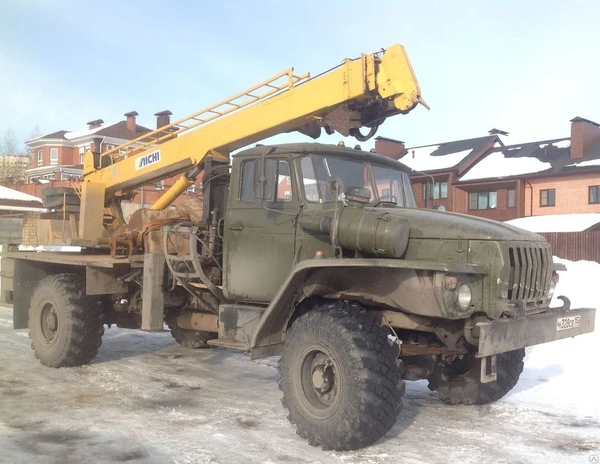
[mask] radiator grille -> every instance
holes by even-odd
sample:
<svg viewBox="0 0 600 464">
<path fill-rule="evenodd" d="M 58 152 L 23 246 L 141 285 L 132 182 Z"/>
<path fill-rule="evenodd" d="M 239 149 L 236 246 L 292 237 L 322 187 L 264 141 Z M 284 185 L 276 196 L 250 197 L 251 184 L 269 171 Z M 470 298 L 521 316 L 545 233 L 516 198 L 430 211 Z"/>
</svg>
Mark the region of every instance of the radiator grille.
<svg viewBox="0 0 600 464">
<path fill-rule="evenodd" d="M 508 284 L 508 300 L 516 300 L 535 301 L 543 298 L 549 290 L 551 275 L 552 255 L 549 246 L 542 244 L 527 245 L 514 247 L 509 247 L 509 259 L 510 267 Z"/>
</svg>

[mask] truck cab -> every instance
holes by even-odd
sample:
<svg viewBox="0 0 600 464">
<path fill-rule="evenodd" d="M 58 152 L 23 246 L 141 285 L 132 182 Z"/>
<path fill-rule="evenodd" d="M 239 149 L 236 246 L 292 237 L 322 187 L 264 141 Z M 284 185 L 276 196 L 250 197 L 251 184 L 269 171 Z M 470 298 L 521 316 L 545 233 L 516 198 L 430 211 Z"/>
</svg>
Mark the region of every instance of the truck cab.
<svg viewBox="0 0 600 464">
<path fill-rule="evenodd" d="M 326 232 L 307 230 L 302 227 L 303 219 L 333 212 L 340 200 L 327 184 L 334 177 L 340 184 L 340 198 L 345 191 L 359 190 L 370 198 L 360 197 L 364 207 L 390 206 L 404 208 L 416 207 L 409 176 L 410 169 L 399 162 L 376 154 L 355 149 L 317 144 L 287 144 L 270 149 L 261 146 L 247 150 L 233 157 L 227 209 L 224 228 L 224 272 L 223 287 L 225 295 L 230 299 L 246 301 L 270 302 L 294 264 L 314 257 L 316 253 L 325 258 L 335 258 L 336 250 Z M 255 269 L 263 269 L 263 273 L 257 274 Z"/>
</svg>

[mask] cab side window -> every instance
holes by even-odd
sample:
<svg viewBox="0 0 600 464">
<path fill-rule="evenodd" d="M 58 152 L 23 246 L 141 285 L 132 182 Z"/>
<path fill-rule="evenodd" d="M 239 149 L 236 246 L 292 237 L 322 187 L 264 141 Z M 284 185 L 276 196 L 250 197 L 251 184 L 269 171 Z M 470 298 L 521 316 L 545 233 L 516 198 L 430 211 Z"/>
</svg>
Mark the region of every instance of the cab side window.
<svg viewBox="0 0 600 464">
<path fill-rule="evenodd" d="M 241 180 L 240 197 L 240 201 L 243 203 L 252 203 L 260 201 L 254 198 L 254 177 L 256 161 L 255 160 L 243 161 L 241 172 L 242 172 Z"/>
<path fill-rule="evenodd" d="M 292 197 L 291 175 L 289 163 L 285 160 L 276 160 L 277 165 L 275 195 L 275 202 L 287 202 L 291 201 Z"/>
<path fill-rule="evenodd" d="M 255 203 L 259 202 L 262 195 L 261 189 L 264 189 L 264 198 L 266 202 L 289 202 L 292 198 L 291 171 L 288 161 L 282 160 L 267 159 L 264 169 L 265 182 L 261 184 L 260 179 L 263 174 L 262 160 L 249 160 L 243 162 L 241 170 L 240 203 Z"/>
</svg>

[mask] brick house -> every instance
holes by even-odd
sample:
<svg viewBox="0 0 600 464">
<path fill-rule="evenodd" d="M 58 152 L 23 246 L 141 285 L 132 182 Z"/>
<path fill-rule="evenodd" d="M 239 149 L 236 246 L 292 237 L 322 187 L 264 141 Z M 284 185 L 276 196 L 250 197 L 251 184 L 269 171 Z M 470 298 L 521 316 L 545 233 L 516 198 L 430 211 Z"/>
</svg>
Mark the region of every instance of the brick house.
<svg viewBox="0 0 600 464">
<path fill-rule="evenodd" d="M 453 211 L 504 221 L 521 217 L 575 213 L 600 213 L 600 124 L 578 117 L 571 120 L 571 137 L 567 138 L 525 143 L 492 149 L 471 168 L 455 181 L 455 188 L 463 190 L 467 196 L 468 201 L 458 205 Z"/>
<path fill-rule="evenodd" d="M 42 189 L 51 186 L 69 186 L 71 181 L 81 179 L 84 153 L 88 150 L 102 153 L 132 140 L 152 130 L 136 123 L 137 111 L 125 113 L 126 120 L 106 124 L 101 118 L 87 123 L 88 129 L 80 131 L 71 131 L 61 130 L 30 140 L 26 142 L 33 155 L 33 167 L 25 172 L 26 183 L 12 186 L 21 191 L 40 197 Z M 129 206 L 123 203 L 127 215 L 138 207 L 147 207 L 153 203 L 175 182 L 176 178 L 171 178 L 139 188 L 136 196 Z M 157 129 L 170 123 L 171 111 L 163 111 L 155 114 Z M 176 202 L 185 200 L 187 195 L 195 195 L 200 193 L 200 181 L 197 185 L 192 185 Z"/>
<path fill-rule="evenodd" d="M 379 136 L 375 143 L 375 152 L 399 160 L 414 170 L 411 179 L 418 207 L 442 206 L 448 211 L 463 213 L 503 221 L 529 216 L 574 213 L 600 213 L 600 124 L 578 117 L 571 120 L 571 137 L 505 146 L 497 135 L 509 135 L 496 129 L 491 130 L 489 136 L 405 149 L 404 142 Z"/>
<path fill-rule="evenodd" d="M 96 152 L 103 152 L 125 143 L 152 130 L 136 124 L 137 112 L 133 111 L 125 114 L 126 120 L 107 124 L 101 119 L 94 120 L 87 123 L 89 129 L 81 131 L 69 131 L 61 130 L 26 141 L 33 155 L 33 167 L 26 172 L 28 182 L 31 183 L 36 180 L 40 179 L 60 181 L 81 177 L 84 152 L 88 150 Z"/>
<path fill-rule="evenodd" d="M 417 204 L 419 208 L 441 206 L 448 211 L 457 211 L 463 203 L 467 202 L 465 191 L 455 187 L 456 180 L 467 171 L 493 148 L 504 146 L 496 132 L 490 131 L 490 135 L 482 137 L 416 147 L 405 148 L 404 142 L 384 137 L 377 137 L 375 143 L 375 152 L 382 155 L 397 159 L 415 171 L 411 175 L 412 186 Z"/>
</svg>

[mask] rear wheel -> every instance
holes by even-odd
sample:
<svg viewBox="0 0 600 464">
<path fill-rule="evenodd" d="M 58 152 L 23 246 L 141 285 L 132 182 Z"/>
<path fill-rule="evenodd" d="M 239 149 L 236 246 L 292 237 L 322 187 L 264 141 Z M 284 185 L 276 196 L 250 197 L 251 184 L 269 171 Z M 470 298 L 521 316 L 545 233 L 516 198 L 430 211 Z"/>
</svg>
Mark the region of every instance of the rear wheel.
<svg viewBox="0 0 600 464">
<path fill-rule="evenodd" d="M 497 380 L 489 383 L 480 383 L 481 358 L 475 358 L 474 354 L 467 355 L 463 359 L 457 360 L 449 364 L 437 366 L 435 372 L 429 379 L 429 390 L 437 390 L 440 399 L 446 403 L 455 404 L 487 404 L 498 400 L 507 394 L 517 383 L 524 366 L 523 360 L 525 355 L 525 350 L 521 349 L 497 355 L 496 365 L 497 369 Z"/>
<path fill-rule="evenodd" d="M 287 332 L 284 350 L 280 363 L 280 388 L 283 393 L 282 403 L 289 411 L 288 419 L 297 426 L 297 433 L 308 440 L 311 445 L 320 446 L 324 449 L 349 450 L 371 445 L 392 428 L 401 407 L 401 400 L 405 387 L 401 378 L 402 364 L 397 358 L 398 350 L 388 338 L 389 331 L 378 324 L 375 318 L 365 310 L 346 303 L 336 302 L 321 306 L 299 317 Z"/>
<path fill-rule="evenodd" d="M 85 279 L 75 274 L 60 274 L 47 277 L 41 280 L 34 291 L 29 308 L 29 330 L 32 348 L 42 364 L 51 367 L 79 366 L 90 362 L 96 355 L 101 345 L 104 331 L 102 303 L 99 297 L 85 295 Z"/>
</svg>

